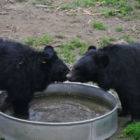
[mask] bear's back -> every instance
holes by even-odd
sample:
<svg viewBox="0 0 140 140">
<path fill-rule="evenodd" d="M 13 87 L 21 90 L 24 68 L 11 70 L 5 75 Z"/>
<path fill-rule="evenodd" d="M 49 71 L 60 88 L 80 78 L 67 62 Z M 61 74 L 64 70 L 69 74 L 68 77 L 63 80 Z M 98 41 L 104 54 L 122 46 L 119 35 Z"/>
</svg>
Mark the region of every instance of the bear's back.
<svg viewBox="0 0 140 140">
<path fill-rule="evenodd" d="M 7 41 L 0 39 L 0 57 L 4 55 L 16 55 L 14 56 L 19 55 L 24 53 L 28 53 L 34 51 L 29 47 L 20 43 L 15 42 L 11 41 L 9 41 L 5 40 Z"/>
<path fill-rule="evenodd" d="M 1 75 L 0 76 L 0 80 L 2 80 L 6 79 L 10 77 L 19 77 L 17 76 L 14 75 L 18 75 L 22 75 L 22 73 L 26 72 L 26 73 L 32 71 L 33 71 L 34 67 L 39 68 L 36 66 L 37 60 L 37 56 L 38 52 L 34 50 L 27 46 L 20 43 L 4 40 L 0 39 L 0 71 Z M 30 76 L 33 73 L 31 72 Z M 18 76 L 20 77 L 20 78 L 22 77 Z"/>
<path fill-rule="evenodd" d="M 118 53 L 122 53 L 120 54 L 125 53 L 130 53 L 135 52 L 136 53 L 140 53 L 140 44 L 136 43 L 138 44 L 110 44 L 100 49 L 98 49 L 109 54 L 113 53 L 117 54 Z"/>
<path fill-rule="evenodd" d="M 129 85 L 128 83 L 132 83 L 131 84 L 139 87 L 140 85 L 140 44 L 133 44 L 123 45 L 118 44 L 114 45 L 109 45 L 104 48 L 100 49 L 103 53 L 109 57 L 109 64 L 107 68 L 106 73 L 108 73 L 109 77 L 112 77 L 113 81 L 116 80 L 117 80 L 117 83 L 125 83 Z"/>
<path fill-rule="evenodd" d="M 110 58 L 110 60 L 114 61 L 118 61 L 118 63 L 122 63 L 121 62 L 125 63 L 129 62 L 129 64 L 133 63 L 132 64 L 138 63 L 137 64 L 139 63 L 140 65 L 140 44 L 115 44 L 113 45 L 109 45 L 103 48 L 99 49 L 99 51 L 101 51 L 105 54 Z"/>
</svg>

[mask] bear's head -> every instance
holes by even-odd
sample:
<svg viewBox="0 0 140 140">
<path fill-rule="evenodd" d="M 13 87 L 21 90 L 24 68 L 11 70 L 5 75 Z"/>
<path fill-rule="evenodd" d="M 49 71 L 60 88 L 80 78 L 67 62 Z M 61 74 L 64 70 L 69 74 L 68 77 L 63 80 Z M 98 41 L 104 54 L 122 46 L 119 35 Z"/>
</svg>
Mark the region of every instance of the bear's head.
<svg viewBox="0 0 140 140">
<path fill-rule="evenodd" d="M 59 81 L 62 82 L 66 80 L 66 76 L 69 71 L 69 69 L 63 61 L 58 57 L 56 52 L 54 50 L 52 46 L 46 46 L 43 51 L 44 57 L 42 57 L 41 62 L 41 66 L 43 70 L 44 68 L 44 71 L 48 72 L 48 78 L 49 76 L 48 83 L 51 83 L 55 81 Z"/>
<path fill-rule="evenodd" d="M 99 79 L 102 74 L 102 73 L 106 67 L 107 67 L 109 63 L 109 59 L 107 55 L 106 55 L 102 52 L 95 48 L 97 47 L 93 46 L 90 46 L 84 56 L 81 57 L 74 65 L 72 69 L 69 73 L 68 75 L 67 73 L 67 79 L 71 81 L 80 82 L 90 82 L 88 81 L 97 82 L 98 84 Z"/>
</svg>

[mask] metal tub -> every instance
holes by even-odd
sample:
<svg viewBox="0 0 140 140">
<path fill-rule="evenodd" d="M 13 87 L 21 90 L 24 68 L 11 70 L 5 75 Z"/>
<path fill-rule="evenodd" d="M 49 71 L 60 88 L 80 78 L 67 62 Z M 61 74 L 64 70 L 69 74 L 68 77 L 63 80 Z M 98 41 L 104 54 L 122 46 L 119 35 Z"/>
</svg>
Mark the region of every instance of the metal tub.
<svg viewBox="0 0 140 140">
<path fill-rule="evenodd" d="M 115 97 L 111 94 L 102 90 L 99 88 L 89 85 L 85 84 L 73 83 L 60 83 L 56 84 L 53 84 L 48 87 L 43 93 L 44 94 L 48 96 L 48 95 L 52 95 L 58 93 L 63 93 L 71 95 L 75 95 L 93 96 L 94 98 L 98 98 L 103 100 L 113 106 L 112 110 L 107 113 L 106 114 L 99 117 L 87 120 L 71 122 L 61 123 L 40 122 L 21 119 L 16 118 L 5 114 L 1 112 L 0 113 L 0 136 L 4 137 L 7 140 L 104 140 L 110 137 L 114 134 L 117 129 L 117 123 L 118 125 L 117 118 L 117 101 Z"/>
</svg>

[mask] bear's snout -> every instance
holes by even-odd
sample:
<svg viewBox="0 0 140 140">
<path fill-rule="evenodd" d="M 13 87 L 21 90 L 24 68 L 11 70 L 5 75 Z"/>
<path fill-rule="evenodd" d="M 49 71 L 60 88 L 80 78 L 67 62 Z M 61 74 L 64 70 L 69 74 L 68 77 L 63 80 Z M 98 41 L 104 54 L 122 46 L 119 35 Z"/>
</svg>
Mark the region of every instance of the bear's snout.
<svg viewBox="0 0 140 140">
<path fill-rule="evenodd" d="M 67 80 L 71 81 L 72 79 L 72 73 L 70 71 L 66 76 Z"/>
</svg>

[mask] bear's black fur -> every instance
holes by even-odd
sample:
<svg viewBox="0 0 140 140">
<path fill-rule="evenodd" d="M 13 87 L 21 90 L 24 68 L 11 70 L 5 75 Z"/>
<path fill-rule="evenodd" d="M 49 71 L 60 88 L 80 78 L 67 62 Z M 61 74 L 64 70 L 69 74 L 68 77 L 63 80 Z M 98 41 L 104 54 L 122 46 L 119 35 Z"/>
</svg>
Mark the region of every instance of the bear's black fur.
<svg viewBox="0 0 140 140">
<path fill-rule="evenodd" d="M 14 111 L 16 115 L 28 115 L 29 103 L 31 100 L 35 91 L 41 91 L 45 89 L 47 85 L 55 81 L 65 81 L 66 79 L 66 74 L 67 74 L 69 70 L 67 66 L 63 63 L 63 61 L 59 59 L 56 53 L 53 48 L 54 47 L 48 46 L 46 46 L 43 51 L 38 51 L 20 43 L 0 39 L 0 88 L 1 90 L 5 90 L 8 92 L 8 96 L 6 100 L 6 101 L 11 103 L 13 107 Z"/>
<path fill-rule="evenodd" d="M 122 110 L 120 113 L 120 117 L 122 114 L 122 116 L 126 115 L 130 113 L 131 115 L 131 120 L 140 120 L 140 44 L 114 44 L 110 44 L 102 48 L 98 49 L 97 50 L 94 46 L 90 46 L 88 50 L 84 56 L 74 64 L 72 71 L 67 75 L 68 80 L 73 81 L 85 82 L 92 81 L 96 83 L 98 83 L 99 86 L 105 90 L 107 90 L 111 88 L 116 90 L 116 92 L 117 92 L 122 105 Z"/>
</svg>

